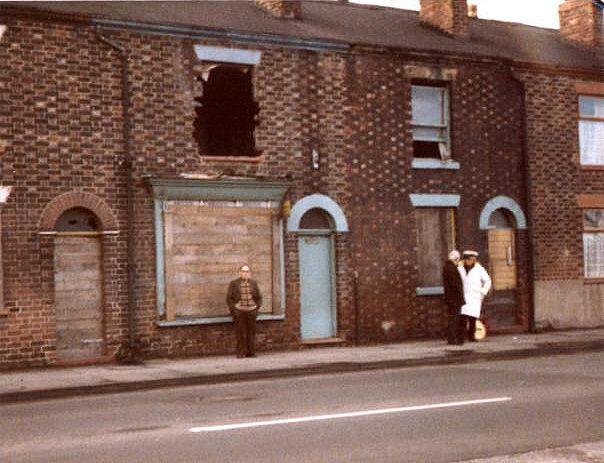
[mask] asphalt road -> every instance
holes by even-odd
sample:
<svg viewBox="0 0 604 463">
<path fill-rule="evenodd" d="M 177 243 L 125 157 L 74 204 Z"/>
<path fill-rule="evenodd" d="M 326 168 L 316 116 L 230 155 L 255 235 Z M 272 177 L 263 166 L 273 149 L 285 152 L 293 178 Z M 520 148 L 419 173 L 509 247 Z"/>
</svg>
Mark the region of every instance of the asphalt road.
<svg viewBox="0 0 604 463">
<path fill-rule="evenodd" d="M 24 403 L 0 406 L 0 462 L 290 462 L 449 462 L 514 453 L 604 439 L 604 353 L 583 354 L 449 366 L 428 367 L 246 382 L 224 385 L 202 386 Z"/>
</svg>

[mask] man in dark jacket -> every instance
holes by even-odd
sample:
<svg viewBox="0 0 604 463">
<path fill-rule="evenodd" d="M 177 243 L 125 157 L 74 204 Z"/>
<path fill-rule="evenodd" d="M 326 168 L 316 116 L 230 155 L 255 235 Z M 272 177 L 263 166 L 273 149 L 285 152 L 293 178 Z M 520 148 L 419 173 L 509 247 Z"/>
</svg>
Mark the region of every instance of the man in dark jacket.
<svg viewBox="0 0 604 463">
<path fill-rule="evenodd" d="M 237 342 L 237 357 L 255 357 L 255 346 L 256 318 L 258 311 L 262 304 L 262 297 L 256 281 L 251 278 L 251 269 L 248 264 L 240 267 L 240 277 L 230 282 L 227 294 L 227 303 L 234 320 Z"/>
<path fill-rule="evenodd" d="M 464 340 L 462 325 L 465 321 L 465 317 L 461 317 L 461 308 L 465 303 L 462 279 L 458 269 L 458 265 L 460 260 L 460 253 L 455 250 L 449 254 L 449 258 L 445 263 L 443 269 L 443 275 L 444 297 L 448 312 L 448 319 L 447 340 L 448 344 L 452 344 L 459 345 L 463 344 Z"/>
</svg>

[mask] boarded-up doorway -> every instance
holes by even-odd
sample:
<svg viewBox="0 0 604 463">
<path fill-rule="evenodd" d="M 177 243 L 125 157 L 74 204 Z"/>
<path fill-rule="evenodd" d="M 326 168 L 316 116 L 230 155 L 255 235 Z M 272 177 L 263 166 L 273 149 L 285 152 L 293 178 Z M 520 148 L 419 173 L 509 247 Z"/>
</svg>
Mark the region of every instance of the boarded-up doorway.
<svg viewBox="0 0 604 463">
<path fill-rule="evenodd" d="M 57 361 L 71 361 L 94 360 L 104 355 L 103 308 L 102 248 L 97 218 L 87 209 L 75 208 L 65 212 L 57 221 L 54 254 L 55 307 L 56 315 L 57 350 Z"/>
<path fill-rule="evenodd" d="M 516 232 L 513 218 L 505 209 L 498 209 L 491 214 L 489 219 L 488 240 L 489 264 L 489 272 L 492 278 L 492 296 L 487 299 L 486 311 L 489 323 L 494 328 L 508 327 L 517 324 L 518 297 L 517 290 Z"/>
</svg>

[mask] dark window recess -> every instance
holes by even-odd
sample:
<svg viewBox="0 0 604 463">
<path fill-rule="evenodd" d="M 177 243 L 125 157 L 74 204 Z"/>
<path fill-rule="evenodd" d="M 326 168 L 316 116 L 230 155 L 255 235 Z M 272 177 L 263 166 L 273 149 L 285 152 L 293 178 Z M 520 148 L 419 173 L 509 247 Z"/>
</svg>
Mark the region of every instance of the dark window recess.
<svg viewBox="0 0 604 463">
<path fill-rule="evenodd" d="M 442 269 L 448 253 L 455 248 L 455 219 L 454 210 L 449 208 L 416 208 L 415 213 L 417 232 L 418 283 L 420 287 L 437 287 L 442 286 Z"/>
<path fill-rule="evenodd" d="M 254 100 L 251 73 L 251 68 L 246 67 L 221 65 L 212 69 L 203 85 L 203 95 L 194 99 L 200 104 L 195 109 L 197 116 L 194 125 L 194 137 L 198 143 L 200 154 L 205 155 L 230 156 L 255 156 L 259 154 L 255 149 L 254 130 L 257 123 L 255 117 L 259 110 L 258 105 Z"/>
<path fill-rule="evenodd" d="M 300 228 L 303 229 L 328 230 L 333 229 L 332 221 L 330 216 L 323 210 L 319 208 L 312 208 L 305 213 L 302 217 L 300 221 Z"/>
<path fill-rule="evenodd" d="M 438 142 L 422 141 L 413 141 L 413 156 L 417 158 L 441 158 L 439 144 Z"/>
<path fill-rule="evenodd" d="M 64 212 L 59 218 L 56 223 L 55 230 L 58 232 L 91 232 L 98 231 L 100 227 L 99 221 L 95 214 L 89 210 L 84 208 L 73 208 Z"/>
<path fill-rule="evenodd" d="M 515 227 L 515 222 L 509 212 L 503 209 L 496 209 L 491 215 L 489 219 L 489 226 L 498 229 L 509 229 Z"/>
</svg>

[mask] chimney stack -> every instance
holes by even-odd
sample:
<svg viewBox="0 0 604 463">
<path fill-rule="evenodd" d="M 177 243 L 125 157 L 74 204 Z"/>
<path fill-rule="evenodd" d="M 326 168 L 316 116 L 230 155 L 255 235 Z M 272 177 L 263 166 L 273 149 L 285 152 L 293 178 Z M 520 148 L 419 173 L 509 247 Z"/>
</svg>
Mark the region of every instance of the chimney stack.
<svg viewBox="0 0 604 463">
<path fill-rule="evenodd" d="M 470 4 L 472 3 L 468 4 L 468 16 L 471 18 L 477 18 L 478 16 L 478 8 L 476 4 Z"/>
<path fill-rule="evenodd" d="M 301 19 L 302 15 L 302 0 L 255 0 L 256 5 L 276 17 L 287 19 Z"/>
<path fill-rule="evenodd" d="M 420 0 L 420 20 L 424 23 L 430 26 L 435 27 L 452 36 L 457 37 L 464 38 L 469 35 L 468 28 L 468 7 L 467 0 Z"/>
<path fill-rule="evenodd" d="M 604 34 L 603 30 L 604 14 L 604 2 L 601 0 L 565 0 L 559 7 L 560 31 L 561 36 L 565 39 L 575 43 L 595 48 L 602 48 L 604 45 Z"/>
</svg>

